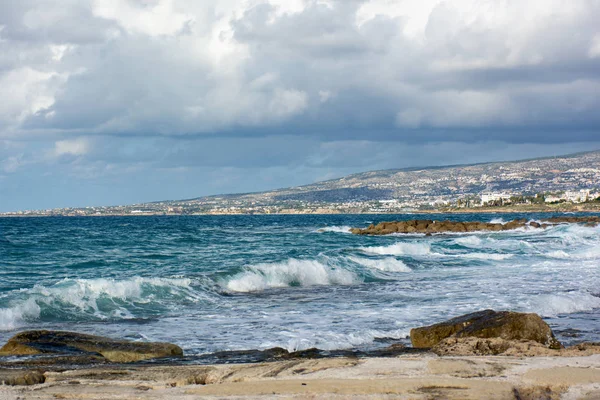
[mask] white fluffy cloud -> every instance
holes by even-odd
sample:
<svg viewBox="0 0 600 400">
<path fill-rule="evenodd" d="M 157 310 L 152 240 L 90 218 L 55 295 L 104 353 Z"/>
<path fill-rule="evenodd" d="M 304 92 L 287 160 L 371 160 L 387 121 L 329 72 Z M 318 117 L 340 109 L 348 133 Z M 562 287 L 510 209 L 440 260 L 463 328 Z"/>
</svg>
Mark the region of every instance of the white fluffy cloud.
<svg viewBox="0 0 600 400">
<path fill-rule="evenodd" d="M 332 139 L 342 136 L 348 121 L 365 126 L 365 138 L 372 123 L 389 129 L 544 125 L 549 115 L 557 121 L 597 126 L 598 97 L 588 92 L 577 107 L 565 107 L 565 98 L 571 98 L 578 81 L 595 87 L 600 82 L 598 52 L 600 4 L 592 0 L 549 0 L 516 1 L 472 0 L 450 1 L 364 0 L 342 1 L 218 0 L 195 2 L 180 0 L 123 1 L 119 0 L 49 0 L 42 2 L 28 0 L 0 7 L 0 47 L 9 56 L 0 58 L 0 95 L 13 100 L 0 105 L 0 136 L 12 137 L 46 133 L 166 135 L 199 134 L 261 129 L 299 132 L 307 125 Z M 551 93 L 553 97 L 530 103 L 532 93 Z"/>
</svg>

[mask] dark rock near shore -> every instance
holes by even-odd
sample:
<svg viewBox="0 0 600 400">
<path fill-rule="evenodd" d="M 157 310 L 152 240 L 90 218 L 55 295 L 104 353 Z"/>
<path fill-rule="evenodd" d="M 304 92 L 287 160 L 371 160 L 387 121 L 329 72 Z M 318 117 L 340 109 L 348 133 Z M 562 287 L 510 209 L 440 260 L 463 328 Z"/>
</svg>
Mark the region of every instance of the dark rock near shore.
<svg viewBox="0 0 600 400">
<path fill-rule="evenodd" d="M 184 351 L 177 345 L 166 343 L 155 343 L 133 342 L 71 332 L 38 330 L 22 332 L 11 338 L 0 350 L 0 356 L 43 355 L 59 356 L 46 359 L 50 363 L 62 362 L 89 363 L 95 363 L 105 361 L 121 363 L 132 362 L 156 358 L 182 356 Z"/>
<path fill-rule="evenodd" d="M 492 338 L 498 338 L 506 340 L 520 340 L 533 341 L 551 349 L 559 349 L 563 347 L 554 336 L 551 329 L 538 315 L 505 311 L 498 312 L 491 310 L 485 310 L 454 318 L 444 322 L 429 326 L 412 329 L 410 335 L 413 347 L 420 348 L 432 348 L 446 338 L 463 338 L 470 337 L 487 339 Z"/>
<path fill-rule="evenodd" d="M 531 227 L 544 229 L 555 224 L 570 223 L 584 224 L 587 226 L 597 226 L 600 222 L 600 217 L 596 216 L 587 216 L 583 217 L 555 217 L 542 220 L 543 224 L 533 221 L 529 222 L 525 219 L 516 219 L 506 223 L 495 223 L 475 221 L 464 222 L 456 221 L 414 220 L 403 221 L 383 222 L 376 225 L 371 224 L 370 226 L 364 229 L 356 228 L 351 229 L 351 233 L 362 235 L 384 235 L 394 233 L 422 233 L 426 234 L 456 232 L 493 231 L 501 231 L 512 230 L 528 226 Z"/>
</svg>

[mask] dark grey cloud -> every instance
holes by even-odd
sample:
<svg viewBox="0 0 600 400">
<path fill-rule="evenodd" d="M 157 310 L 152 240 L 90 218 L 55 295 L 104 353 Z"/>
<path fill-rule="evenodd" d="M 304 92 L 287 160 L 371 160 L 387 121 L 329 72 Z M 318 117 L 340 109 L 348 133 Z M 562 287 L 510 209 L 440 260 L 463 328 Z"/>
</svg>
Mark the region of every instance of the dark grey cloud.
<svg viewBox="0 0 600 400">
<path fill-rule="evenodd" d="M 473 161 L 547 155 L 559 151 L 594 149 L 600 135 L 600 3 L 596 0 L 467 1 L 348 0 L 215 0 L 196 2 L 181 0 L 114 1 L 102 0 L 27 0 L 0 3 L 0 97 L 10 100 L 0 102 L 0 198 L 24 198 L 32 187 L 47 187 L 52 182 L 64 192 L 53 191 L 57 204 L 69 189 L 88 181 L 99 187 L 120 187 L 125 194 L 114 202 L 164 198 L 159 191 L 141 186 L 148 176 L 168 180 L 175 197 L 286 186 L 368 169 Z M 95 186 L 88 188 L 106 203 L 117 194 L 102 194 Z M 76 199 L 90 199 L 78 189 Z"/>
</svg>

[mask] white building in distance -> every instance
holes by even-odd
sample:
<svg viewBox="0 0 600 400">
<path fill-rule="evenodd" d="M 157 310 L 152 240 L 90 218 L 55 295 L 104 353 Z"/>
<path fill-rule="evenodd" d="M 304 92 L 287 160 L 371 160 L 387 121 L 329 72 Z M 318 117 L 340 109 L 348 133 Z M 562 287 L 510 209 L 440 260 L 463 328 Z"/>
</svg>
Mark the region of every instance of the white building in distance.
<svg viewBox="0 0 600 400">
<path fill-rule="evenodd" d="M 500 192 L 502 193 L 485 193 L 481 194 L 481 202 L 482 204 L 486 204 L 491 202 L 500 201 L 504 202 L 509 201 L 512 195 L 508 193 L 504 192 Z"/>
</svg>

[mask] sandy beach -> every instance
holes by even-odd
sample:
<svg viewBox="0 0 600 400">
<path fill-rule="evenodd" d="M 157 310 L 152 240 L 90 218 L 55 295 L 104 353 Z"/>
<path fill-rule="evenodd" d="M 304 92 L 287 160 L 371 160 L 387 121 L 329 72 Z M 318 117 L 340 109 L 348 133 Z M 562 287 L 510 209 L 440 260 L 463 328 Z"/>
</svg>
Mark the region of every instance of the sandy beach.
<svg viewBox="0 0 600 400">
<path fill-rule="evenodd" d="M 577 357 L 533 357 L 529 358 L 498 356 L 440 357 L 433 354 L 409 355 L 392 358 L 369 358 L 365 359 L 335 358 L 312 360 L 295 360 L 253 364 L 202 366 L 125 366 L 82 369 L 45 373 L 46 380 L 43 384 L 17 387 L 0 386 L 0 400 L 35 399 L 193 399 L 201 398 L 243 399 L 325 399 L 329 398 L 374 399 L 402 398 L 413 399 L 600 399 L 600 354 Z"/>
</svg>

